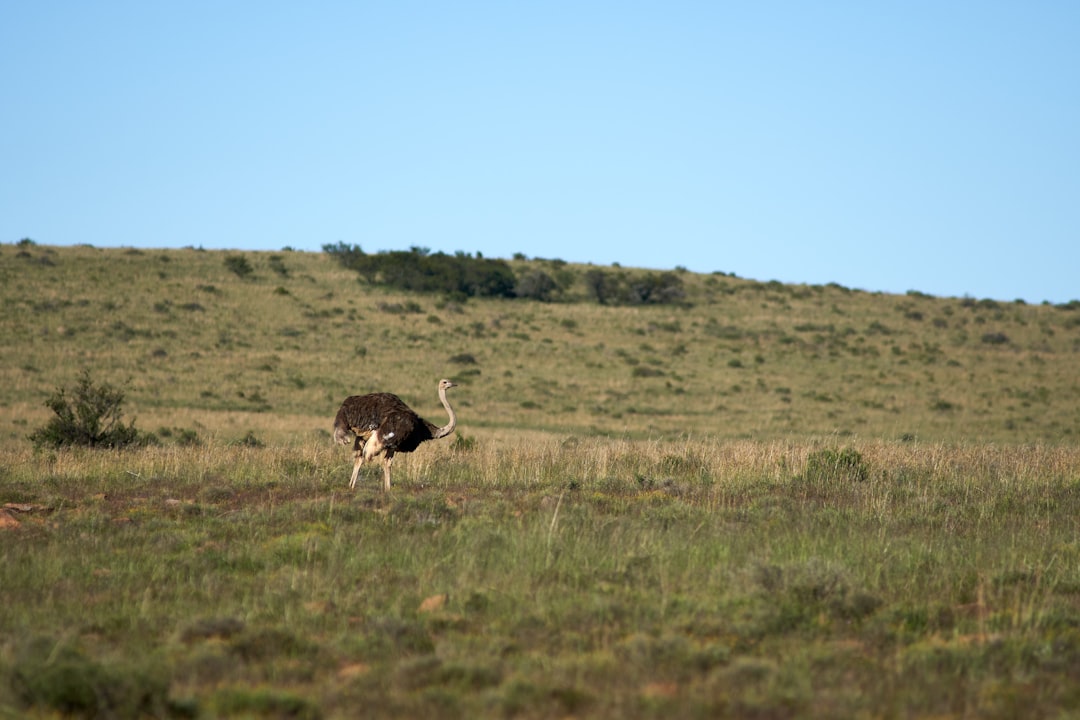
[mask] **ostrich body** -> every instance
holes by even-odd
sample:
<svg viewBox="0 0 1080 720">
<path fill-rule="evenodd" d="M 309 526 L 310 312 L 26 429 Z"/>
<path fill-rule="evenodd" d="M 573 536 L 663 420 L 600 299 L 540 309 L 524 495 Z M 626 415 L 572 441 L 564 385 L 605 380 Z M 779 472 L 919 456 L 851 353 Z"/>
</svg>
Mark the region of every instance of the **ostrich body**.
<svg viewBox="0 0 1080 720">
<path fill-rule="evenodd" d="M 446 390 L 456 385 L 449 380 L 443 379 L 438 384 L 439 398 L 449 417 L 448 423 L 441 428 L 422 418 L 396 395 L 389 393 L 374 393 L 349 397 L 344 400 L 334 421 L 334 440 L 340 444 L 349 444 L 349 436 L 353 435 L 354 466 L 349 487 L 354 489 L 362 463 L 383 455 L 384 490 L 390 490 L 391 465 L 394 455 L 399 452 L 412 452 L 424 441 L 442 438 L 452 433 L 456 426 L 456 415 L 446 398 Z"/>
</svg>

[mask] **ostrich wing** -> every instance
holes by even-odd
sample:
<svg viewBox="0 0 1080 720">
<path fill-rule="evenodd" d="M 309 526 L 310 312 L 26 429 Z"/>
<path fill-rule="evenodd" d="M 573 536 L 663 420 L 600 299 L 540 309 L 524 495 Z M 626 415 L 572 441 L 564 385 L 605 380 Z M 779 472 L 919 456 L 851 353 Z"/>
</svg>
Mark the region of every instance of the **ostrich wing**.
<svg viewBox="0 0 1080 720">
<path fill-rule="evenodd" d="M 369 432 L 378 428 L 380 424 L 387 415 L 404 410 L 411 412 L 407 405 L 396 395 L 389 393 L 372 393 L 372 394 L 353 396 L 346 398 L 338 412 L 334 424 L 335 428 L 346 429 L 355 433 Z"/>
</svg>

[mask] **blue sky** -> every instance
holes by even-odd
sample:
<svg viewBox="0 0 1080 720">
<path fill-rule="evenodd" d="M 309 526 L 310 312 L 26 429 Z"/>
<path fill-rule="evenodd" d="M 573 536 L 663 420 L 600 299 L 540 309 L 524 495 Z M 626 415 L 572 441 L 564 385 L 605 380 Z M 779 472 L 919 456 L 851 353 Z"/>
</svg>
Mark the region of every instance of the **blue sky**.
<svg viewBox="0 0 1080 720">
<path fill-rule="evenodd" d="M 418 246 L 508 258 L 515 254 L 605 265 L 726 272 L 761 280 L 842 285 L 871 290 L 1059 302 L 1080 298 L 1080 2 L 589 2 L 145 2 L 6 2 L 0 15 L 0 241 L 66 245 L 317 250 L 327 243 L 359 244 L 368 252 Z"/>
</svg>

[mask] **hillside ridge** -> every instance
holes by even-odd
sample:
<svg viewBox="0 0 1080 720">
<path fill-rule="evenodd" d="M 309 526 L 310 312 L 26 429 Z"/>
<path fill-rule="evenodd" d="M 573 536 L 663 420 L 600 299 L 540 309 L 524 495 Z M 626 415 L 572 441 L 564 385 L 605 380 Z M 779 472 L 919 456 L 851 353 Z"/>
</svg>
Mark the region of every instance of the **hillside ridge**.
<svg viewBox="0 0 1080 720">
<path fill-rule="evenodd" d="M 4 312 L 0 445 L 18 445 L 47 415 L 43 400 L 54 388 L 72 383 L 81 369 L 125 386 L 129 411 L 143 429 L 171 437 L 235 438 L 251 432 L 271 442 L 294 443 L 326 437 L 336 406 L 346 395 L 375 390 L 397 391 L 425 415 L 438 413 L 434 382 L 443 375 L 457 380 L 461 433 L 482 438 L 523 431 L 569 437 L 841 438 L 855 436 L 910 441 L 1074 442 L 1080 427 L 1080 303 L 1057 306 L 854 290 L 837 285 L 807 286 L 674 269 L 684 294 L 674 303 L 600 304 L 591 300 L 585 277 L 593 269 L 639 278 L 653 271 L 520 258 L 506 261 L 518 279 L 540 269 L 560 284 L 562 301 L 471 298 L 396 290 L 372 284 L 324 252 L 112 249 L 21 244 L 0 246 Z"/>
</svg>

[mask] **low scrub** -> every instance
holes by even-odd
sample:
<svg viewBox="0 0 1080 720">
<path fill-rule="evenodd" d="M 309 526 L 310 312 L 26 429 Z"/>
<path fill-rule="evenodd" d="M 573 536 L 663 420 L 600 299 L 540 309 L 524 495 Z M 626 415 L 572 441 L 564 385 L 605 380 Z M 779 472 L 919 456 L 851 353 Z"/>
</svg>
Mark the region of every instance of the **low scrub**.
<svg viewBox="0 0 1080 720">
<path fill-rule="evenodd" d="M 803 478 L 809 482 L 863 482 L 869 477 L 869 468 L 862 456 L 858 451 L 852 448 L 845 448 L 840 450 L 832 449 L 825 449 L 813 452 L 808 457 L 806 471 Z"/>
<path fill-rule="evenodd" d="M 134 425 L 134 420 L 125 425 L 122 419 L 124 392 L 108 383 L 96 383 L 91 377 L 89 371 L 84 370 L 71 392 L 63 388 L 57 388 L 45 403 L 54 414 L 53 418 L 44 426 L 33 432 L 29 437 L 35 448 L 58 448 L 66 446 L 79 446 L 119 448 L 146 442 L 149 438 L 140 434 Z"/>
<path fill-rule="evenodd" d="M 67 645 L 64 640 L 41 636 L 26 641 L 17 649 L 9 681 L 21 708 L 56 712 L 75 717 L 190 717 L 180 703 L 173 703 L 168 697 L 168 676 L 141 661 L 137 665 L 115 664 L 106 665 L 92 659 L 77 648 Z"/>
</svg>

